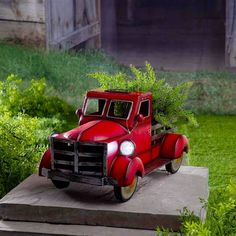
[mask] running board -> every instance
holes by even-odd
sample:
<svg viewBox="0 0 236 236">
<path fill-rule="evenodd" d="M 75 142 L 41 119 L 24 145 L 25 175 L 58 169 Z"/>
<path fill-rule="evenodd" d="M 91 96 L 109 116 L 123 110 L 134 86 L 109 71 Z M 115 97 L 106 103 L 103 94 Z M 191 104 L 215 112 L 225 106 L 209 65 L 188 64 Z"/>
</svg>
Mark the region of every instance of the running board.
<svg viewBox="0 0 236 236">
<path fill-rule="evenodd" d="M 145 175 L 149 174 L 150 173 L 156 169 L 161 167 L 167 164 L 173 160 L 171 159 L 164 159 L 158 158 L 152 161 L 152 162 L 145 166 Z"/>
</svg>

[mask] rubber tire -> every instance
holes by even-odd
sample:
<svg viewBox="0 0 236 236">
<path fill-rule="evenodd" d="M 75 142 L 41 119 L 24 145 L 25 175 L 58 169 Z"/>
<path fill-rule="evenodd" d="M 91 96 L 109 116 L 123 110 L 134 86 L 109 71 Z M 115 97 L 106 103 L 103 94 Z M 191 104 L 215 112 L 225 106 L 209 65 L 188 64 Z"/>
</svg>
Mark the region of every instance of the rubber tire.
<svg viewBox="0 0 236 236">
<path fill-rule="evenodd" d="M 136 190 L 138 183 L 138 177 L 137 174 L 134 178 L 134 179 L 131 185 L 125 187 L 115 186 L 114 187 L 114 194 L 117 200 L 119 200 L 121 202 L 125 202 L 127 201 L 132 197 Z M 133 189 L 132 187 L 132 191 L 129 196 L 125 196 L 124 193 L 125 189 L 130 188 L 134 183 Z"/>
<path fill-rule="evenodd" d="M 68 187 L 70 183 L 70 182 L 56 180 L 52 180 L 52 182 L 57 189 L 63 189 Z"/>
<path fill-rule="evenodd" d="M 172 174 L 176 173 L 179 169 L 181 165 L 183 160 L 183 156 L 177 159 L 172 160 L 171 162 L 165 165 L 166 171 Z M 177 166 L 176 163 L 176 162 L 178 162 Z"/>
</svg>

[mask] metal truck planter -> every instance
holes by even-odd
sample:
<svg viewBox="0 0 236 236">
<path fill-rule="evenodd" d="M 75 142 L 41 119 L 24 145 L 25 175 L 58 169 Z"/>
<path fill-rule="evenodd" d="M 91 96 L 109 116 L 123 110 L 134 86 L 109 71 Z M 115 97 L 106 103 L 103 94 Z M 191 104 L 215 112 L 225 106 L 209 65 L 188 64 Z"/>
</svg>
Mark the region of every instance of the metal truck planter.
<svg viewBox="0 0 236 236">
<path fill-rule="evenodd" d="M 134 193 L 136 189 L 138 181 L 138 177 L 143 177 L 155 169 L 164 165 L 167 171 L 171 173 L 177 172 L 181 164 L 184 152 L 188 152 L 189 146 L 187 138 L 183 135 L 174 133 L 171 129 L 167 129 L 156 122 L 153 122 L 152 111 L 152 93 L 112 91 L 88 91 L 82 109 L 78 109 L 76 112 L 79 118 L 79 127 L 64 133 L 56 133 L 50 136 L 50 147 L 44 154 L 41 161 L 39 169 L 39 175 L 50 178 L 57 188 L 64 188 L 69 186 L 70 181 L 85 183 L 93 185 L 113 185 L 115 197 L 121 201 L 126 201 L 130 199 Z"/>
</svg>

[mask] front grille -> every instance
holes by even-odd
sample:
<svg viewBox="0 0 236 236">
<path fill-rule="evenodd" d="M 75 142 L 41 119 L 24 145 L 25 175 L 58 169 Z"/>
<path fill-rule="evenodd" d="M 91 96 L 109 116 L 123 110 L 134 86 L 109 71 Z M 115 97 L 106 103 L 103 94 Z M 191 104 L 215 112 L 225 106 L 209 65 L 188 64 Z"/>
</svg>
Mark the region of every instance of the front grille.
<svg viewBox="0 0 236 236">
<path fill-rule="evenodd" d="M 67 140 L 63 140 L 52 138 L 51 142 L 52 158 L 52 169 L 60 170 L 65 171 L 69 171 L 74 174 L 77 174 L 85 176 L 91 176 L 102 177 L 106 176 L 106 163 L 107 145 L 103 143 L 99 143 L 77 142 Z"/>
</svg>

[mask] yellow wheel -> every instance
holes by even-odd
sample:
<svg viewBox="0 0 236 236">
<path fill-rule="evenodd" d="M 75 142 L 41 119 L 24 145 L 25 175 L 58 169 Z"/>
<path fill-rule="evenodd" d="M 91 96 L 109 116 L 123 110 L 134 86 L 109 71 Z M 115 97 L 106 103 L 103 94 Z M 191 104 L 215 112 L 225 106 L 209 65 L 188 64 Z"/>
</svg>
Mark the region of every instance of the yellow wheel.
<svg viewBox="0 0 236 236">
<path fill-rule="evenodd" d="M 172 174 L 176 173 L 179 169 L 182 163 L 183 157 L 183 156 L 177 159 L 172 160 L 172 161 L 165 166 L 167 172 L 171 173 Z"/>
<path fill-rule="evenodd" d="M 136 175 L 133 180 L 131 184 L 129 186 L 123 187 L 118 186 L 114 186 L 114 193 L 117 200 L 124 202 L 129 200 L 133 195 L 136 189 L 138 181 L 138 176 Z"/>
</svg>

